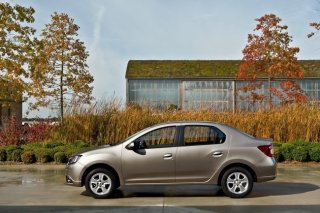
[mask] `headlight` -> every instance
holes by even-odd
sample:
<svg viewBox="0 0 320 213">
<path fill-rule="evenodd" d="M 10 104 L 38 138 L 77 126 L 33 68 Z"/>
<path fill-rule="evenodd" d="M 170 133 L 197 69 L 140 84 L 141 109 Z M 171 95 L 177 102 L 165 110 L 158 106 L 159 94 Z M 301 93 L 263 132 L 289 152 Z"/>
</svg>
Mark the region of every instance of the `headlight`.
<svg viewBox="0 0 320 213">
<path fill-rule="evenodd" d="M 82 155 L 73 155 L 75 156 L 71 156 L 68 161 L 68 164 L 73 164 L 77 162 L 80 158 Z"/>
</svg>

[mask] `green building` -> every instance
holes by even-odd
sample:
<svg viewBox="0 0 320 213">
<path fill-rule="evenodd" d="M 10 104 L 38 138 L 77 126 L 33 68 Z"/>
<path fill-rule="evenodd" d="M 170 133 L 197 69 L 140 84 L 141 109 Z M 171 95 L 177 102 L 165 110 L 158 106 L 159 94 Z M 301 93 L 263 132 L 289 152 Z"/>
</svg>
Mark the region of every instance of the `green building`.
<svg viewBox="0 0 320 213">
<path fill-rule="evenodd" d="M 249 101 L 242 99 L 238 89 L 248 82 L 236 80 L 235 76 L 239 68 L 240 60 L 129 60 L 126 72 L 127 86 L 127 102 L 159 108 L 166 108 L 174 106 L 180 109 L 211 109 L 219 111 L 233 111 L 239 109 L 244 109 L 249 110 L 252 106 Z M 297 81 L 307 96 L 309 101 L 316 103 L 320 103 L 320 60 L 301 60 L 300 63 L 305 73 L 305 78 Z M 268 94 L 268 82 L 266 77 L 262 76 L 259 78 L 263 83 L 259 93 L 264 93 Z M 275 106 L 281 102 L 274 96 L 271 100 Z M 279 87 L 279 79 L 276 79 L 270 84 Z M 267 107 L 268 99 L 259 104 Z"/>
</svg>

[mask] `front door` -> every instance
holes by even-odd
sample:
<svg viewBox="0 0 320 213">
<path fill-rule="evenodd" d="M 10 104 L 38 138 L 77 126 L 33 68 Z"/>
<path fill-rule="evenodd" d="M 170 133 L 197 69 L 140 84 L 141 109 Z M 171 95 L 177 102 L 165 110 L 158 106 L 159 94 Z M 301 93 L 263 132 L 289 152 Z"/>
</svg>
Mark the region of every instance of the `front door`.
<svg viewBox="0 0 320 213">
<path fill-rule="evenodd" d="M 175 147 L 175 140 L 177 132 L 175 126 L 170 126 L 153 130 L 140 137 L 134 141 L 136 147 L 132 150 L 124 148 L 122 155 L 122 166 L 125 182 L 126 184 L 137 183 L 169 183 L 175 181 L 175 165 L 176 153 L 177 147 Z"/>
</svg>

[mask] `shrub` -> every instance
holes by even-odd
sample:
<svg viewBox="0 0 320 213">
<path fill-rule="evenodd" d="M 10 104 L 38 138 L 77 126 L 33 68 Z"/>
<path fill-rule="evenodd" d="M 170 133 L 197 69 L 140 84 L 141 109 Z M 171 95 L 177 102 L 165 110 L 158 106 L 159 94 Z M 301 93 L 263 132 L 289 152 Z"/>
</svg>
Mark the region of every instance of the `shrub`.
<svg viewBox="0 0 320 213">
<path fill-rule="evenodd" d="M 277 162 L 280 162 L 284 160 L 284 158 L 281 152 L 281 148 L 277 146 L 274 146 L 273 148 L 274 152 L 274 156 Z"/>
<path fill-rule="evenodd" d="M 36 163 L 34 162 L 36 162 L 36 158 L 34 153 L 31 151 L 28 151 L 24 152 L 21 156 L 22 162 L 26 164 Z"/>
<path fill-rule="evenodd" d="M 310 160 L 320 162 L 320 144 L 316 145 L 318 146 L 313 146 L 309 151 Z"/>
<path fill-rule="evenodd" d="M 21 162 L 21 158 L 22 150 L 20 149 L 16 149 L 12 151 L 11 155 L 11 159 L 16 162 Z"/>
<path fill-rule="evenodd" d="M 89 144 L 81 140 L 77 140 L 73 142 L 72 145 L 78 148 L 85 148 L 89 147 Z"/>
<path fill-rule="evenodd" d="M 281 147 L 283 143 L 279 142 L 273 142 L 273 147 Z"/>
<path fill-rule="evenodd" d="M 53 150 L 53 153 L 62 152 L 64 152 L 66 150 L 66 146 L 58 146 L 56 147 L 55 147 L 51 150 Z"/>
<path fill-rule="evenodd" d="M 7 154 L 5 149 L 4 148 L 0 148 L 0 161 L 6 161 L 7 159 Z"/>
<path fill-rule="evenodd" d="M 52 150 L 46 149 L 40 149 L 36 150 L 36 156 L 37 162 L 44 163 L 50 162 L 53 161 L 53 154 Z"/>
<path fill-rule="evenodd" d="M 54 125 L 53 125 L 48 121 L 38 121 L 29 126 L 26 127 L 25 130 L 26 137 L 28 142 L 35 142 L 44 141 L 50 138 L 52 133 L 54 129 Z"/>
<path fill-rule="evenodd" d="M 81 150 L 78 149 L 73 147 L 68 147 L 65 152 L 65 153 L 67 157 L 68 158 L 77 153 Z"/>
<path fill-rule="evenodd" d="M 22 142 L 21 140 L 22 132 L 22 128 L 21 124 L 19 124 L 16 117 L 14 116 L 11 117 L 5 120 L 2 128 L 0 128 L 0 145 L 18 145 Z"/>
<path fill-rule="evenodd" d="M 293 160 L 293 154 L 294 144 L 290 143 L 286 143 L 282 145 L 280 149 L 280 151 L 282 154 L 284 158 L 284 160 Z"/>
<path fill-rule="evenodd" d="M 25 151 L 34 151 L 38 149 L 40 149 L 44 146 L 43 145 L 42 143 L 30 143 L 22 145 L 21 144 L 21 148 Z"/>
<path fill-rule="evenodd" d="M 45 143 L 44 147 L 47 148 L 53 148 L 65 145 L 60 141 L 50 141 L 46 143 Z"/>
<path fill-rule="evenodd" d="M 65 153 L 63 152 L 58 152 L 54 154 L 54 161 L 57 163 L 67 163 L 68 159 Z"/>
<path fill-rule="evenodd" d="M 17 145 L 10 145 L 5 148 L 6 150 L 7 157 L 7 161 L 13 161 L 12 154 L 13 151 L 19 148 Z"/>
<path fill-rule="evenodd" d="M 295 160 L 301 162 L 307 161 L 308 157 L 308 147 L 304 145 L 296 145 L 292 151 L 292 156 L 294 161 Z"/>
</svg>

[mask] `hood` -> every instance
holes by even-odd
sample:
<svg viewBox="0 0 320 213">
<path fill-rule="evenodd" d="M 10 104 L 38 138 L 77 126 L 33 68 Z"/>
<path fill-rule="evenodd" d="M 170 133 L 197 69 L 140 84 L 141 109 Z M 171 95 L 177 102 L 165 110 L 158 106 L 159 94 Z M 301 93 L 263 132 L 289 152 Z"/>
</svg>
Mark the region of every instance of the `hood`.
<svg viewBox="0 0 320 213">
<path fill-rule="evenodd" d="M 103 145 L 101 146 L 88 148 L 77 154 L 84 155 L 89 155 L 101 152 L 101 151 L 111 147 L 110 145 Z"/>
</svg>

